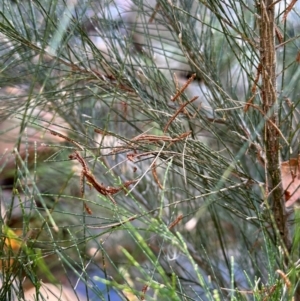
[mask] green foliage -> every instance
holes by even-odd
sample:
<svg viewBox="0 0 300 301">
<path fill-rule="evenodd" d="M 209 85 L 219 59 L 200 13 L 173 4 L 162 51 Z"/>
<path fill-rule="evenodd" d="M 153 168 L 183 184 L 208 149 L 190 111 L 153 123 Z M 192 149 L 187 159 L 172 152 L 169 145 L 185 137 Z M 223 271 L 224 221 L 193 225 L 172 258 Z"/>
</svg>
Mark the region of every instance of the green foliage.
<svg viewBox="0 0 300 301">
<path fill-rule="evenodd" d="M 299 273 L 299 210 L 290 213 L 288 225 L 293 237 L 292 250 L 287 250 L 272 211 L 272 190 L 265 163 L 266 145 L 264 128 L 269 116 L 262 111 L 262 92 L 259 19 L 258 3 L 250 1 L 137 1 L 15 1 L 3 0 L 0 9 L 0 95 L 0 167 L 2 232 L 1 237 L 2 282 L 0 299 L 23 300 L 27 289 L 32 286 L 39 290 L 43 282 L 68 284 L 72 289 L 77 285 L 71 280 L 76 277 L 101 299 L 112 286 L 132 300 L 256 300 L 290 300 L 297 292 Z M 277 93 L 278 125 L 281 157 L 284 162 L 298 153 L 299 105 L 299 37 L 296 33 L 300 26 L 298 5 L 292 8 L 285 22 L 281 22 L 288 8 L 281 4 L 276 6 L 277 46 Z M 105 272 L 93 277 L 87 268 L 94 263 Z M 106 288 L 103 294 L 95 289 L 97 282 Z M 19 242 L 7 244 L 7 240 Z"/>
</svg>

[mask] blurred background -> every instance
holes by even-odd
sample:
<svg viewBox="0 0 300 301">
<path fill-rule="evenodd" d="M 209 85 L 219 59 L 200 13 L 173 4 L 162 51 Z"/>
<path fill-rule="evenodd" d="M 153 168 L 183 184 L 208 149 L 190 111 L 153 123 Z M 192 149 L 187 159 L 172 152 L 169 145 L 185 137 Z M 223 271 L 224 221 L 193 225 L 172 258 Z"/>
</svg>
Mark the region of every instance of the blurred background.
<svg viewBox="0 0 300 301">
<path fill-rule="evenodd" d="M 286 260 L 274 219 L 265 170 L 265 137 L 263 132 L 265 117 L 261 111 L 260 33 L 259 28 L 260 12 L 255 1 L 124 0 L 48 1 L 44 0 L 22 1 L 2 0 L 0 6 L 0 146 L 1 252 L 1 300 L 175 300 L 289 300 L 297 288 L 299 272 L 299 229 L 298 210 L 299 162 L 299 50 L 300 6 L 283 0 L 275 6 L 277 72 L 277 104 L 281 167 L 285 200 L 290 202 L 287 208 L 292 247 Z"/>
</svg>

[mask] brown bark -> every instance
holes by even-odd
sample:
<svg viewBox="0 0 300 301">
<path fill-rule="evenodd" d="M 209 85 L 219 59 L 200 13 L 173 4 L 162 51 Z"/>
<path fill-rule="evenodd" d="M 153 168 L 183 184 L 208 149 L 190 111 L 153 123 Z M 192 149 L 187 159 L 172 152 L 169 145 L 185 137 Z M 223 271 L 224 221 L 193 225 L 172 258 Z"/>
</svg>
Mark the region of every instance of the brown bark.
<svg viewBox="0 0 300 301">
<path fill-rule="evenodd" d="M 281 182 L 280 160 L 279 156 L 280 150 L 280 135 L 278 129 L 277 94 L 276 89 L 276 62 L 275 39 L 275 18 L 273 0 L 261 0 L 260 5 L 260 57 L 262 68 L 261 72 L 262 84 L 261 92 L 262 104 L 262 108 L 266 117 L 266 121 L 264 129 L 264 136 L 266 156 L 266 173 L 267 183 L 269 183 L 270 190 L 273 202 L 273 214 L 276 224 L 280 237 L 287 250 L 290 250 L 291 246 L 291 240 L 287 220 L 287 216 L 284 199 L 284 194 Z"/>
</svg>

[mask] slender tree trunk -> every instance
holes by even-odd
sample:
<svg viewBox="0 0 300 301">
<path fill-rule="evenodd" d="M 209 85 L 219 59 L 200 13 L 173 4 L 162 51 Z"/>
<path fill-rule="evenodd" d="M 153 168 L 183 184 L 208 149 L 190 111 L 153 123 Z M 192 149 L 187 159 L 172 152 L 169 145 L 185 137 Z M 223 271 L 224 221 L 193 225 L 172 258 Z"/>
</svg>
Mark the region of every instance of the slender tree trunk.
<svg viewBox="0 0 300 301">
<path fill-rule="evenodd" d="M 291 249 L 291 239 L 287 222 L 287 215 L 285 206 L 285 202 L 283 198 L 283 189 L 281 183 L 281 177 L 279 153 L 280 148 L 279 139 L 280 137 L 278 125 L 278 110 L 276 84 L 276 60 L 275 37 L 275 18 L 273 0 L 261 0 L 260 4 L 260 57 L 262 68 L 262 85 L 261 92 L 262 106 L 266 119 L 264 130 L 264 135 L 266 158 L 266 176 L 270 185 L 270 191 L 273 201 L 273 215 L 281 238 L 285 245 L 287 251 Z"/>
</svg>

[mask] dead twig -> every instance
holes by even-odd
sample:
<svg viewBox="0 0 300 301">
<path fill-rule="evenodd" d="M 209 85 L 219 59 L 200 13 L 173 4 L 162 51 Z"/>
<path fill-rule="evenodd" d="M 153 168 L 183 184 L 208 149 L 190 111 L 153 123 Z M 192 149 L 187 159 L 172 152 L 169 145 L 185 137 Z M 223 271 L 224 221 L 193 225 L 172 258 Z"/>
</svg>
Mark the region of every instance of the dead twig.
<svg viewBox="0 0 300 301">
<path fill-rule="evenodd" d="M 178 217 L 177 215 L 177 218 L 170 224 L 168 228 L 170 229 L 168 230 L 170 230 L 176 226 L 183 218 L 183 216 L 181 213 Z"/>
<path fill-rule="evenodd" d="M 299 53 L 297 53 L 295 61 L 298 63 L 300 63 L 300 51 L 297 52 Z"/>
<path fill-rule="evenodd" d="M 295 4 L 297 1 L 298 0 L 292 0 L 291 2 L 286 9 L 284 15 L 282 19 L 282 22 L 285 22 L 289 13 L 293 8 Z"/>
<path fill-rule="evenodd" d="M 198 97 L 199 96 L 196 96 L 194 97 L 189 101 L 181 105 L 177 111 L 175 113 L 170 119 L 167 123 L 165 127 L 164 128 L 164 134 L 168 129 L 168 128 L 175 118 L 182 112 L 185 107 L 195 101 Z"/>
<path fill-rule="evenodd" d="M 196 77 L 196 73 L 192 74 L 192 75 L 183 86 L 181 89 L 179 89 L 175 95 L 175 96 L 172 97 L 171 100 L 172 101 L 174 102 L 186 89 L 189 85 L 195 78 Z"/>
<path fill-rule="evenodd" d="M 152 23 L 154 19 L 156 14 L 160 7 L 160 3 L 158 2 L 157 2 L 153 12 L 149 20 L 149 23 Z"/>
<path fill-rule="evenodd" d="M 289 289 L 291 288 L 291 283 L 287 276 L 284 272 L 280 270 L 276 270 L 276 271 L 280 276 L 283 280 L 288 290 Z"/>
<path fill-rule="evenodd" d="M 251 99 L 248 99 L 245 106 L 243 110 L 245 113 L 248 111 L 250 106 L 251 106 L 256 95 L 253 95 L 249 98 Z"/>
<path fill-rule="evenodd" d="M 276 24 L 275 25 L 275 30 L 276 36 L 278 40 L 279 43 L 281 44 L 283 41 L 283 36 L 280 30 Z"/>
<path fill-rule="evenodd" d="M 102 184 L 98 183 L 95 177 L 91 172 L 88 167 L 85 161 L 80 154 L 76 151 L 68 157 L 72 160 L 76 160 L 81 164 L 82 168 L 82 179 L 85 177 L 90 184 L 100 193 L 105 196 L 108 196 L 115 206 L 117 204 L 116 203 L 114 199 L 109 197 L 112 195 L 124 189 L 124 188 L 128 188 L 131 184 L 136 183 L 136 180 L 126 181 L 122 186 L 118 187 L 113 187 L 107 186 L 107 187 Z"/>
<path fill-rule="evenodd" d="M 72 139 L 60 133 L 53 130 L 48 129 L 51 135 L 52 134 L 53 136 L 57 136 L 62 138 L 78 147 L 80 150 L 84 150 L 82 146 L 78 143 Z"/>
<path fill-rule="evenodd" d="M 152 168 L 151 169 L 153 177 L 155 181 L 161 190 L 162 188 L 163 190 L 163 187 L 159 180 L 156 169 L 157 165 L 156 167 L 156 162 L 154 161 L 152 165 Z"/>
<path fill-rule="evenodd" d="M 104 130 L 97 128 L 96 129 L 95 127 L 94 132 L 100 134 L 104 136 L 111 136 L 111 134 Z"/>
<path fill-rule="evenodd" d="M 173 143 L 181 140 L 185 138 L 190 135 L 192 131 L 188 131 L 174 138 L 173 138 L 169 136 L 160 136 L 148 134 L 142 134 L 135 137 L 130 140 L 130 142 L 135 142 L 139 141 L 148 142 L 169 142 Z"/>
</svg>

